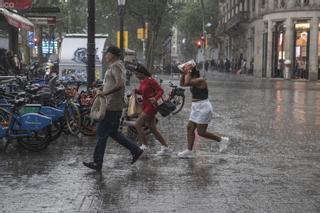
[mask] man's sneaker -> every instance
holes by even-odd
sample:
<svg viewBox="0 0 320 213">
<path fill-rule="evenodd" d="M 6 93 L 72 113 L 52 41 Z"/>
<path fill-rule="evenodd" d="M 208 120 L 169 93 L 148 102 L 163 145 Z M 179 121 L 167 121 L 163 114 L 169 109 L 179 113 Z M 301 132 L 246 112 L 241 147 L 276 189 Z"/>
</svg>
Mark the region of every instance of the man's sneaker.
<svg viewBox="0 0 320 213">
<path fill-rule="evenodd" d="M 142 149 L 138 149 L 140 150 L 136 152 L 137 153 L 132 154 L 132 158 L 133 156 L 131 163 L 132 164 L 133 164 L 137 161 L 144 151 Z"/>
<path fill-rule="evenodd" d="M 83 162 L 83 165 L 89 168 L 97 171 L 101 171 L 102 167 L 102 165 L 100 165 L 94 162 Z"/>
<path fill-rule="evenodd" d="M 191 150 L 187 149 L 183 151 L 178 153 L 178 157 L 183 158 L 194 158 L 194 154 Z"/>
<path fill-rule="evenodd" d="M 170 155 L 172 151 L 169 147 L 163 146 L 161 146 L 161 150 L 155 154 L 158 156 Z"/>
<path fill-rule="evenodd" d="M 219 152 L 224 152 L 227 148 L 229 144 L 229 138 L 227 137 L 221 137 L 221 141 L 219 143 Z"/>
<path fill-rule="evenodd" d="M 140 146 L 141 151 L 142 150 L 145 151 L 149 151 L 149 147 L 143 144 Z"/>
</svg>

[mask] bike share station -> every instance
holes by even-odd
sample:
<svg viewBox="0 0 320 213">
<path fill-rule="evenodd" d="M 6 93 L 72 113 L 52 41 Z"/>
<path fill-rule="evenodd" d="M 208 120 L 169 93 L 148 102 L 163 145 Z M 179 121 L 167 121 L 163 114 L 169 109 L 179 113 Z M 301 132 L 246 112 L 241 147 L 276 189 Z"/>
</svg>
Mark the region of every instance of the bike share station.
<svg viewBox="0 0 320 213">
<path fill-rule="evenodd" d="M 62 89 L 54 93 L 49 92 L 49 100 L 51 104 L 45 104 L 32 99 L 40 96 L 38 92 L 43 88 L 48 87 L 48 85 L 35 84 L 23 78 L 15 76 L 1 76 L 0 82 L 6 85 L 5 89 L 0 91 L 1 100 L 0 111 L 0 137 L 4 142 L 4 151 L 6 151 L 9 143 L 14 140 L 25 149 L 32 151 L 40 151 L 46 148 L 51 142 L 59 137 L 62 132 L 67 131 L 73 135 L 77 135 L 82 129 L 84 115 L 80 113 L 80 109 L 75 102 L 74 97 L 67 94 L 68 86 L 64 85 Z M 59 75 L 61 82 L 86 82 L 87 75 L 86 74 L 86 44 L 87 40 L 85 35 L 67 35 L 63 42 L 61 55 Z M 97 36 L 96 41 L 97 46 L 96 51 L 96 79 L 101 79 L 102 73 L 102 51 L 105 45 L 107 36 Z M 81 113 L 85 112 L 81 107 Z"/>
</svg>

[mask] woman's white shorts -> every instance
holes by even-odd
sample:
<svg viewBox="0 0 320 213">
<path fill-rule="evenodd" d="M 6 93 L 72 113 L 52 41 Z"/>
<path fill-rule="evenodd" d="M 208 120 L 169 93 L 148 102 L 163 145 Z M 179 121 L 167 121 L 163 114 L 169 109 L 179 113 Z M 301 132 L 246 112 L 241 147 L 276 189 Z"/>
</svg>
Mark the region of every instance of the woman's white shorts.
<svg viewBox="0 0 320 213">
<path fill-rule="evenodd" d="M 196 102 L 192 102 L 191 109 L 191 111 L 189 119 L 191 121 L 198 124 L 209 124 L 212 118 L 213 114 L 213 109 L 211 104 L 209 100 L 207 99 L 205 100 L 198 101 Z"/>
</svg>

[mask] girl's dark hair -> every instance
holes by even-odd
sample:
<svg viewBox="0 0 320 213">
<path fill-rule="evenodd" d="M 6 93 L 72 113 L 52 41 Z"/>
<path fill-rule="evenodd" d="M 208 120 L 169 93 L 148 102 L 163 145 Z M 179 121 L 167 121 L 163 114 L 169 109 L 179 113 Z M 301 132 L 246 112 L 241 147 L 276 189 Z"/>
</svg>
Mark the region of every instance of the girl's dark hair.
<svg viewBox="0 0 320 213">
<path fill-rule="evenodd" d="M 151 77 L 151 73 L 146 69 L 146 67 L 139 63 L 137 63 L 134 71 L 137 72 L 141 73 L 149 77 Z"/>
<path fill-rule="evenodd" d="M 195 67 L 193 67 L 191 71 L 191 76 L 194 77 L 200 77 L 200 71 Z"/>
</svg>

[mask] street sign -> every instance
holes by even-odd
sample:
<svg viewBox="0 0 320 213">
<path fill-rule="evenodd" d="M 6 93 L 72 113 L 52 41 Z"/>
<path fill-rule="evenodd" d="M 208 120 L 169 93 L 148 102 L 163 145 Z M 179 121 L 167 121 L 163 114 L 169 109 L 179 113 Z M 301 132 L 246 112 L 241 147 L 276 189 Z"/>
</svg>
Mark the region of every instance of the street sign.
<svg viewBox="0 0 320 213">
<path fill-rule="evenodd" d="M 124 49 L 128 48 L 128 31 L 124 31 L 123 34 L 123 48 L 126 48 Z M 117 34 L 117 47 L 121 48 L 120 47 L 120 31 L 118 31 Z"/>
<path fill-rule="evenodd" d="M 140 39 L 144 39 L 145 38 L 144 35 L 145 37 L 144 32 L 144 28 L 138 28 L 137 31 L 137 38 Z"/>
</svg>

